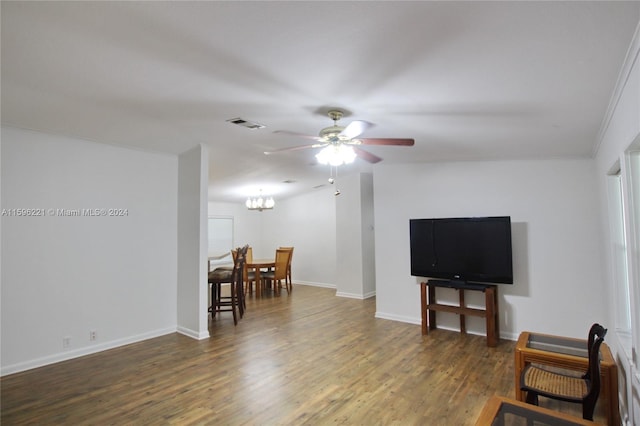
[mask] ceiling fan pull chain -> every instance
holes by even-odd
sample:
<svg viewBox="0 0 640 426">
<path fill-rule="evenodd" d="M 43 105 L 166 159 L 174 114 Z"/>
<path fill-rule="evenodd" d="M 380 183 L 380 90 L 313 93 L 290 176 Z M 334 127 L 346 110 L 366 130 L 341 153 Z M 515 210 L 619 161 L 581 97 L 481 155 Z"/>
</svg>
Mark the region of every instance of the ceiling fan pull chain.
<svg viewBox="0 0 640 426">
<path fill-rule="evenodd" d="M 338 167 L 336 166 L 329 166 L 333 169 L 335 169 L 335 176 L 334 183 L 337 179 L 338 175 Z M 334 193 L 334 196 L 337 196 L 341 194 L 341 191 L 337 188 L 337 184 L 336 187 L 336 189 Z M 333 173 L 332 174 L 333 176 Z"/>
<path fill-rule="evenodd" d="M 330 169 L 330 178 L 329 176 L 328 182 L 333 185 L 336 181 L 337 180 L 338 168 L 337 166 L 329 165 Z M 337 187 L 334 192 L 334 196 L 339 196 L 341 192 Z M 334 175 L 334 169 L 335 171 L 335 178 Z"/>
</svg>

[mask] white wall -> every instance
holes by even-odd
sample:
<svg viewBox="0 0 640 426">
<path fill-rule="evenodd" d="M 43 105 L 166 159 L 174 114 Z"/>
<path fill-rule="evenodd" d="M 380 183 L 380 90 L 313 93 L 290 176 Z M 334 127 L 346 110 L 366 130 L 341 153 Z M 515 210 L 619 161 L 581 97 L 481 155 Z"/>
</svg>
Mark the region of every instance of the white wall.
<svg viewBox="0 0 640 426">
<path fill-rule="evenodd" d="M 177 174 L 178 165 L 176 156 L 155 154 L 10 128 L 2 128 L 1 184 L 2 209 L 127 209 L 126 215 L 119 217 L 62 217 L 46 213 L 46 217 L 21 217 L 2 215 L 2 272 L 1 307 L 2 375 L 176 331 Z M 97 340 L 89 341 L 89 330 L 96 330 Z M 63 337 L 71 338 L 70 347 L 63 348 Z"/>
<path fill-rule="evenodd" d="M 267 215 L 279 212 L 278 205 L 274 211 L 250 211 L 245 207 L 244 202 L 232 203 L 208 202 L 208 216 L 233 217 L 234 225 L 233 234 L 233 243 L 234 247 L 240 247 L 247 244 L 251 246 L 254 254 L 254 258 L 274 257 L 271 250 L 264 250 L 262 243 L 262 218 Z"/>
<path fill-rule="evenodd" d="M 337 289 L 337 296 L 348 297 L 363 299 L 375 295 L 374 225 L 373 194 L 373 179 L 371 173 L 356 173 L 340 179 L 341 194 L 336 199 L 336 221 Z"/>
<path fill-rule="evenodd" d="M 208 243 L 207 204 L 206 200 L 208 189 L 208 150 L 206 146 L 200 145 L 178 156 L 178 250 L 177 263 L 178 267 L 177 286 L 177 330 L 181 333 L 197 339 L 209 338 L 208 325 L 208 316 L 209 296 L 207 274 Z"/>
<path fill-rule="evenodd" d="M 299 283 L 318 286 L 335 287 L 336 281 L 336 215 L 335 199 L 333 188 L 328 186 L 300 196 L 285 200 L 276 200 L 276 205 L 273 211 L 262 211 L 263 227 L 262 254 L 271 257 L 275 256 L 275 249 L 280 246 L 295 246 L 292 264 L 292 276 L 294 283 Z"/>
<path fill-rule="evenodd" d="M 337 269 L 336 284 L 336 295 L 342 297 L 363 298 L 362 236 L 362 203 L 360 179 L 360 174 L 356 173 L 341 177 L 339 182 L 341 194 L 335 198 L 336 204 L 336 265 Z"/>
<path fill-rule="evenodd" d="M 362 214 L 363 254 L 362 258 L 363 266 L 363 295 L 366 297 L 376 294 L 375 257 L 375 225 L 374 202 L 373 196 L 374 192 L 373 181 L 373 175 L 369 173 L 362 175 L 361 179 L 362 193 L 362 204 L 367 207 L 363 209 Z"/>
<path fill-rule="evenodd" d="M 374 171 L 374 192 L 376 231 L 375 241 L 376 253 L 377 316 L 420 324 L 420 306 L 419 279 L 410 276 L 409 251 L 409 219 L 415 218 L 511 215 L 512 224 L 514 285 L 499 285 L 500 330 L 503 337 L 515 339 L 522 330 L 530 330 L 583 338 L 592 322 L 606 320 L 605 291 L 601 259 L 602 245 L 598 200 L 595 190 L 596 181 L 593 160 L 551 160 L 547 161 L 467 162 L 396 166 L 379 164 Z M 458 329 L 458 317 L 453 314 L 438 313 L 439 326 Z M 468 331 L 485 334 L 485 325 L 481 318 L 471 318 L 467 325 Z M 469 292 L 467 300 L 469 306 L 484 306 L 482 294 Z M 444 290 L 438 293 L 454 302 L 455 293 Z"/>
</svg>

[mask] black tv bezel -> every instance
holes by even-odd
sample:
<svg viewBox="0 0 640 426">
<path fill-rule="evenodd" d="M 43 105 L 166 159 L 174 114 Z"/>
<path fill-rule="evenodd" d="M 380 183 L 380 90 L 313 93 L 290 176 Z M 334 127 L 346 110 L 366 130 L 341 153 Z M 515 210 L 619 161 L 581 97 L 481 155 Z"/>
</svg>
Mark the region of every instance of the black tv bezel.
<svg viewBox="0 0 640 426">
<path fill-rule="evenodd" d="M 411 275 L 417 277 L 431 278 L 438 279 L 449 280 L 453 282 L 472 283 L 503 284 L 508 284 L 512 285 L 514 283 L 513 268 L 513 250 L 511 220 L 511 216 L 482 216 L 478 217 L 422 218 L 410 219 L 410 261 Z M 412 225 L 413 221 L 418 222 L 418 221 L 431 222 L 435 221 L 450 222 L 505 222 L 509 224 L 507 228 L 509 233 L 508 243 L 508 250 L 511 254 L 510 259 L 510 267 L 511 273 L 509 276 L 474 273 L 468 273 L 463 275 L 459 272 L 425 270 L 424 268 L 414 268 L 412 255 L 413 245 L 411 233 Z"/>
</svg>

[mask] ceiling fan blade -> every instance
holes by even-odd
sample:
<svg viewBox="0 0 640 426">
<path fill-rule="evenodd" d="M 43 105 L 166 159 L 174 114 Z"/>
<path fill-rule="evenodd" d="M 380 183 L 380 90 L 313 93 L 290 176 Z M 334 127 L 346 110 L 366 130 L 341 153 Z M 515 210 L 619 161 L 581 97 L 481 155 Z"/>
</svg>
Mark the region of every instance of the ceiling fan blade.
<svg viewBox="0 0 640 426">
<path fill-rule="evenodd" d="M 351 122 L 348 126 L 344 128 L 340 134 L 340 136 L 343 136 L 349 139 L 356 137 L 362 133 L 368 128 L 373 126 L 373 124 L 369 122 L 365 121 L 356 121 Z"/>
<path fill-rule="evenodd" d="M 406 146 L 413 146 L 415 142 L 414 139 L 404 138 L 359 138 L 360 144 L 365 145 L 385 145 Z"/>
<path fill-rule="evenodd" d="M 358 157 L 362 158 L 362 159 L 371 163 L 376 163 L 382 160 L 382 158 L 375 155 L 358 147 L 353 147 L 354 151 Z"/>
<path fill-rule="evenodd" d="M 304 134 L 296 132 L 283 130 L 277 130 L 273 132 L 275 133 L 284 134 L 292 136 L 315 140 L 319 141 L 323 139 L 321 137 Z"/>
<path fill-rule="evenodd" d="M 283 148 L 270 151 L 264 151 L 264 155 L 268 155 L 281 152 L 294 151 L 312 148 L 318 148 L 323 147 L 327 145 L 326 143 L 318 143 L 316 144 L 311 144 L 292 147 Z"/>
</svg>

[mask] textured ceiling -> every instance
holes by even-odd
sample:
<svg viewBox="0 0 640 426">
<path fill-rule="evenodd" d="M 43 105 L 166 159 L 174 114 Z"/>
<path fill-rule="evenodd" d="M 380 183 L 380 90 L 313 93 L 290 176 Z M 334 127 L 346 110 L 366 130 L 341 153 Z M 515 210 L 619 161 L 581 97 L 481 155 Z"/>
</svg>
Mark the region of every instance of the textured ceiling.
<svg viewBox="0 0 640 426">
<path fill-rule="evenodd" d="M 359 118 L 377 124 L 362 136 L 415 138 L 415 147 L 372 147 L 368 150 L 385 159 L 381 164 L 445 161 L 585 157 L 592 156 L 597 145 L 598 134 L 630 42 L 640 18 L 640 2 L 270 2 L 1 2 L 1 102 L 2 124 L 118 145 L 178 154 L 200 143 L 210 146 L 210 200 L 239 202 L 260 187 L 282 199 L 327 183 L 328 167 L 314 165 L 314 149 L 265 156 L 262 151 L 306 144 L 310 141 L 273 132 L 280 129 L 314 135 L 332 123 L 325 113 L 331 106 L 346 110 L 342 125 Z M 237 116 L 266 125 L 265 129 L 251 130 L 225 122 Z M 358 159 L 353 165 L 341 167 L 340 174 L 376 168 Z"/>
</svg>

